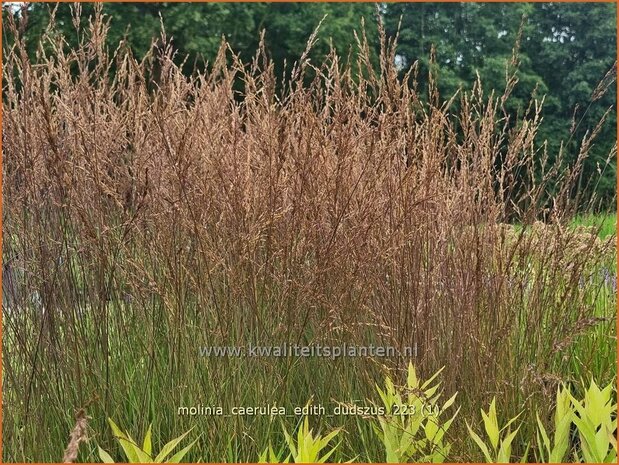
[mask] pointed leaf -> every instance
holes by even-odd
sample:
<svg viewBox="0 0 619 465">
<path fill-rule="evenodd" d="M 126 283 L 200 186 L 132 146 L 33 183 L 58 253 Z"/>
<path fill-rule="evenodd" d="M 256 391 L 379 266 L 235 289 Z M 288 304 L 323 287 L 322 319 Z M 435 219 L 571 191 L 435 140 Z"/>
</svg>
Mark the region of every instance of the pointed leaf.
<svg viewBox="0 0 619 465">
<path fill-rule="evenodd" d="M 168 460 L 167 459 L 167 463 L 179 463 L 187 453 L 195 444 L 197 442 L 198 438 L 197 437 L 194 441 L 184 448 L 175 454 Z"/>
<path fill-rule="evenodd" d="M 103 463 L 115 463 L 111 456 L 110 457 L 109 453 L 104 450 L 99 446 L 97 446 L 98 448 L 98 454 Z"/>
<path fill-rule="evenodd" d="M 489 450 L 485 443 L 483 441 L 471 428 L 468 424 L 468 421 L 467 424 L 467 428 L 471 437 L 476 443 L 483 453 L 487 463 L 493 463 L 492 457 L 490 455 Z"/>
<path fill-rule="evenodd" d="M 149 455 L 152 455 L 152 422 L 149 426 L 145 436 L 144 439 L 142 448 L 144 452 L 145 452 Z"/>
<path fill-rule="evenodd" d="M 173 450 L 189 433 L 193 428 L 188 431 L 184 433 L 180 436 L 170 441 L 162 448 L 160 452 L 154 460 L 157 463 L 162 463 L 165 459 Z"/>
</svg>

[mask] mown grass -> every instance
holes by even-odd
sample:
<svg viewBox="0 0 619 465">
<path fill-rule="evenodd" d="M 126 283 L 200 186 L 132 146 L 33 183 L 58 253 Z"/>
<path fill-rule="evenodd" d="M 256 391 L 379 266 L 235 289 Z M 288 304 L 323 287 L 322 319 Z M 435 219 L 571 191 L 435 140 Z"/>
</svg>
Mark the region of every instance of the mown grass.
<svg viewBox="0 0 619 465">
<path fill-rule="evenodd" d="M 617 217 L 616 213 L 612 214 L 605 214 L 603 215 L 590 213 L 592 214 L 581 215 L 577 215 L 572 222 L 572 226 L 575 227 L 582 226 L 580 227 L 594 228 L 598 230 L 598 234 L 601 239 L 604 239 L 609 236 L 616 235 L 617 231 Z"/>
<path fill-rule="evenodd" d="M 617 217 L 616 213 L 610 214 L 588 213 L 586 214 L 576 214 L 569 223 L 569 227 L 573 230 L 579 229 L 595 232 L 601 240 L 617 234 Z M 524 228 L 522 224 L 514 224 L 514 228 L 518 231 L 520 231 Z"/>
<path fill-rule="evenodd" d="M 578 212 L 594 212 L 597 205 L 576 203 L 571 195 L 596 130 L 570 165 L 562 152 L 551 166 L 534 143 L 542 108 L 535 104 L 515 123 L 500 111 L 517 81 L 510 73 L 502 95 L 484 95 L 480 86 L 460 99 L 458 112 L 439 94 L 432 79 L 427 100 L 410 79 L 400 80 L 394 65 L 395 45 L 383 40 L 380 70 L 372 67 L 364 37 L 359 38 L 357 60 L 345 64 L 334 50 L 318 68 L 309 86 L 300 85 L 311 64 L 302 58 L 288 82 L 278 83 L 264 49 L 249 63 L 241 63 L 225 43 L 210 70 L 184 77 L 169 46 L 156 45 L 141 63 L 123 45 L 113 53 L 104 47 L 105 23 L 100 15 L 77 31 L 82 46 L 68 51 L 51 28 L 34 63 L 27 61 L 18 27 L 9 23 L 16 45 L 4 51 L 3 100 L 4 199 L 3 244 L 3 303 L 3 461 L 60 461 L 75 410 L 87 406 L 94 441 L 117 458 L 120 454 L 106 418 L 141 437 L 152 422 L 157 445 L 194 427 L 201 435 L 186 460 L 252 462 L 270 441 L 284 444 L 279 420 L 267 416 L 179 417 L 178 406 L 282 406 L 365 402 L 387 375 L 400 380 L 410 361 L 404 356 L 364 358 L 199 357 L 199 346 L 350 344 L 419 348 L 413 362 L 423 376 L 445 367 L 442 376 L 445 399 L 457 392 L 462 417 L 474 421 L 495 396 L 498 411 L 511 419 L 523 410 L 522 437 L 535 437 L 537 412 L 550 413 L 549 401 L 560 383 L 592 378 L 602 386 L 616 378 L 616 237 L 572 226 Z M 344 426 L 343 441 L 333 460 L 383 461 L 384 448 L 372 435 L 369 419 L 357 416 L 311 418 L 322 431 Z M 462 421 L 449 429 L 450 461 L 480 460 L 481 456 Z M 78 460 L 97 461 L 95 442 L 82 444 Z M 513 457 L 524 455 L 525 442 L 513 444 Z M 290 432 L 301 418 L 282 419 Z"/>
</svg>

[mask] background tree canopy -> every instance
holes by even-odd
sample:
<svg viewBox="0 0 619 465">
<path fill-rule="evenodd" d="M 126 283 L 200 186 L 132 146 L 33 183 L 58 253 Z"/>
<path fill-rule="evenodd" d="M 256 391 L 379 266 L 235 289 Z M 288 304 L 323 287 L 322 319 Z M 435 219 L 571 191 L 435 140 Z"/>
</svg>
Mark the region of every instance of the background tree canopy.
<svg viewBox="0 0 619 465">
<path fill-rule="evenodd" d="M 138 57 L 145 54 L 159 35 L 161 19 L 178 52 L 178 61 L 188 58 L 185 66 L 188 72 L 214 58 L 224 35 L 242 59 L 249 60 L 259 46 L 260 31 L 265 30 L 265 41 L 278 77 L 288 70 L 304 51 L 308 39 L 322 18 L 326 15 L 311 56 L 314 63 L 319 63 L 332 45 L 345 57 L 356 45 L 353 31 L 360 31 L 362 17 L 369 42 L 378 53 L 379 44 L 376 14 L 381 14 L 388 37 L 399 32 L 398 65 L 404 72 L 412 63 L 418 62 L 420 85 L 427 83 L 431 48 L 435 48 L 439 88 L 443 96 L 449 96 L 461 88 L 470 90 L 479 75 L 485 91 L 504 91 L 506 80 L 506 64 L 510 62 L 515 44 L 519 43 L 518 84 L 506 108 L 515 117 L 525 111 L 532 97 L 545 98 L 539 143 L 546 141 L 550 159 L 563 147 L 572 161 L 577 156 L 580 143 L 586 132 L 592 130 L 607 110 L 612 109 L 597 139 L 583 173 L 583 187 L 588 179 L 603 169 L 602 181 L 589 188 L 588 195 L 594 190 L 608 208 L 614 208 L 616 183 L 616 159 L 606 166 L 606 161 L 616 142 L 616 88 L 613 81 L 605 94 L 599 96 L 598 85 L 611 69 L 611 77 L 615 77 L 616 37 L 616 5 L 612 3 L 402 3 L 390 4 L 342 3 L 110 3 L 104 5 L 104 12 L 110 16 L 110 46 L 125 38 Z M 55 5 L 36 3 L 29 5 L 26 32 L 30 53 L 34 54 L 40 37 L 49 21 L 50 11 Z M 68 38 L 70 45 L 77 40 L 72 21 L 71 4 L 59 4 L 56 16 L 58 25 Z M 3 9 L 3 15 L 21 15 L 16 5 Z M 93 4 L 83 4 L 83 16 L 92 14 Z M 11 43 L 5 32 L 5 44 Z"/>
</svg>

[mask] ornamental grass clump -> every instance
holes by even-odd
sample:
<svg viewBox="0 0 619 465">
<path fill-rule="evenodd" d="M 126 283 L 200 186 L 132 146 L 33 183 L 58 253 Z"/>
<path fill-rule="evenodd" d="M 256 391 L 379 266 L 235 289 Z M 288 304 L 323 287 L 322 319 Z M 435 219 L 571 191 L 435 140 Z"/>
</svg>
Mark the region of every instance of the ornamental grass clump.
<svg viewBox="0 0 619 465">
<path fill-rule="evenodd" d="M 576 211 L 592 212 L 597 203 L 576 196 L 581 170 L 600 127 L 587 134 L 578 152 L 550 153 L 539 139 L 543 102 L 535 99 L 517 115 L 504 110 L 519 77 L 513 62 L 507 63 L 505 88 L 489 90 L 479 81 L 456 95 L 441 96 L 435 72 L 424 87 L 417 84 L 417 64 L 403 74 L 395 66 L 397 44 L 383 35 L 378 55 L 360 30 L 348 60 L 332 49 L 322 63 L 310 63 L 305 53 L 286 77 L 275 76 L 266 44 L 246 63 L 224 42 L 209 66 L 186 75 L 165 33 L 139 61 L 124 41 L 111 49 L 106 46 L 107 22 L 99 7 L 91 18 L 74 21 L 78 46 L 69 47 L 52 20 L 35 54 L 29 58 L 20 26 L 8 17 L 3 45 L 3 263 L 16 291 L 3 307 L 3 461 L 54 461 L 66 439 L 67 414 L 96 394 L 99 400 L 89 408 L 92 429 L 105 432 L 96 441 L 108 451 L 116 442 L 104 419 L 112 417 L 132 430 L 147 430 L 144 418 L 157 418 L 162 437 L 176 437 L 193 426 L 203 434 L 187 455 L 186 460 L 251 461 L 265 445 L 246 438 L 267 437 L 272 423 L 266 416 L 180 416 L 178 406 L 215 405 L 227 411 L 238 404 L 300 406 L 311 396 L 322 404 L 372 398 L 374 384 L 407 368 L 406 348 L 414 347 L 418 372 L 434 373 L 443 366 L 441 388 L 449 397 L 458 391 L 459 417 L 474 418 L 491 393 L 497 393 L 496 408 L 510 418 L 523 411 L 521 431 L 532 438 L 538 426 L 534 412 L 549 414 L 548 399 L 563 380 L 593 378 L 604 386 L 616 377 L 615 293 L 599 271 L 617 259 L 613 240 L 593 244 L 568 231 Z M 389 356 L 347 358 L 199 357 L 199 346 L 243 347 L 257 345 L 379 346 L 393 348 Z M 344 434 L 337 451 L 344 457 L 356 457 L 362 447 L 369 458 L 386 459 L 382 443 L 362 442 L 373 433 L 366 421 L 363 435 Z M 464 422 L 450 427 L 451 457 L 464 460 L 473 455 Z M 355 430 L 358 417 L 324 418 L 325 428 Z M 549 228 L 538 240 L 526 231 L 539 220 Z M 419 433 L 429 444 L 440 435 L 429 426 Z M 95 447 L 81 443 L 87 460 L 98 457 Z M 513 443 L 512 456 L 523 456 L 527 443 Z M 395 445 L 390 451 L 406 456 L 411 450 Z M 518 225 L 521 229 L 507 235 L 504 224 Z"/>
</svg>

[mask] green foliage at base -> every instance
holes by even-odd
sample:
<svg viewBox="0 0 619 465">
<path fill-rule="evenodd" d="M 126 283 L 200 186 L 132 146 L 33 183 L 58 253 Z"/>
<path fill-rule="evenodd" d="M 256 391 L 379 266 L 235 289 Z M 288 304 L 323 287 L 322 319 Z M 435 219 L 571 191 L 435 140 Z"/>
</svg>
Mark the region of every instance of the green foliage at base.
<svg viewBox="0 0 619 465">
<path fill-rule="evenodd" d="M 519 461 L 528 463 L 530 446 L 534 443 L 535 461 L 539 463 L 561 463 L 567 460 L 578 463 L 612 463 L 617 461 L 617 408 L 614 384 L 601 388 L 593 380 L 581 399 L 575 396 L 568 385 L 562 384 L 557 389 L 554 413 L 551 424 L 545 426 L 540 413 L 536 412 L 537 430 L 534 438 L 527 438 L 520 434 L 522 423 L 516 424 L 521 414 L 502 422 L 496 406 L 496 398 L 492 399 L 488 411 L 481 410 L 484 438 L 465 420 L 467 430 L 487 463 L 509 463 L 514 461 L 512 447 L 516 440 L 526 443 L 526 451 Z M 384 388 L 376 387 L 386 414 L 370 418 L 375 434 L 385 450 L 385 463 L 440 463 L 454 459 L 450 456 L 451 442 L 446 439 L 460 409 L 447 419 L 441 419 L 441 414 L 455 404 L 457 393 L 444 402 L 436 415 L 430 413 L 441 397 L 440 381 L 435 382 L 442 369 L 422 383 L 418 378 L 414 366 L 409 363 L 405 386 L 397 387 L 388 375 Z M 342 431 L 339 427 L 326 434 L 316 433 L 309 427 L 309 417 L 304 415 L 295 434 L 291 434 L 282 422 L 284 442 L 273 448 L 274 437 L 268 437 L 268 445 L 258 457 L 258 463 L 311 463 L 342 462 L 334 458 L 340 442 L 332 444 Z M 173 455 L 173 451 L 192 430 L 186 432 L 165 444 L 158 454 L 152 453 L 151 426 L 140 445 L 127 433 L 123 432 L 110 418 L 109 424 L 129 463 L 179 463 L 199 439 L 194 441 Z M 99 457 L 105 463 L 115 463 L 109 453 L 98 446 Z M 349 461 L 358 460 L 358 455 Z"/>
<path fill-rule="evenodd" d="M 111 419 L 107 419 L 114 435 L 125 454 L 126 462 L 131 463 L 179 463 L 199 439 L 196 439 L 173 455 L 172 453 L 180 444 L 191 431 L 188 431 L 166 443 L 158 454 L 154 454 L 152 450 L 152 424 L 148 429 L 141 446 L 127 433 L 123 432 Z M 99 456 L 103 463 L 115 463 L 111 455 L 100 447 L 98 447 Z"/>
</svg>

